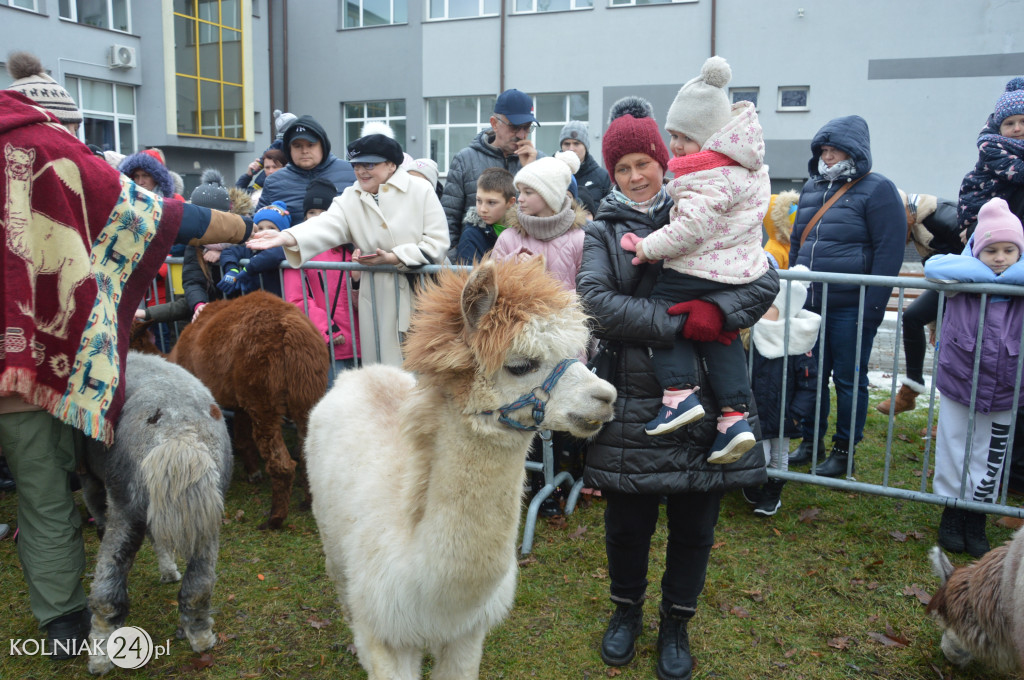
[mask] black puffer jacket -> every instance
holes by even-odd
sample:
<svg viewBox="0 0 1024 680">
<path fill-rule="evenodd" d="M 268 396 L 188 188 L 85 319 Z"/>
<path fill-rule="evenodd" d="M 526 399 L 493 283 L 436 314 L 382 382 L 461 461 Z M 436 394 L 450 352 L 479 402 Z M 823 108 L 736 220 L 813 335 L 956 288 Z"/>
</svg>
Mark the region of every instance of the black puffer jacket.
<svg viewBox="0 0 1024 680">
<path fill-rule="evenodd" d="M 594 333 L 600 338 L 623 342 L 613 383 L 618 391 L 614 420 L 606 425 L 588 447 L 584 479 L 589 487 L 632 493 L 675 493 L 721 491 L 760 484 L 766 480 L 763 451 L 758 445 L 736 462 L 728 465 L 708 464 L 705 459 L 716 435 L 715 404 L 706 381 L 702 376 L 701 385 L 707 417 L 699 423 L 666 436 L 652 437 L 644 433 L 644 426 L 660 409 L 662 390 L 654 374 L 649 346 L 670 347 L 681 329 L 684 317 L 667 315 L 669 303 L 650 299 L 649 294 L 633 295 L 647 267 L 661 267 L 657 262 L 638 267 L 631 264 L 632 254 L 619 247 L 621 237 L 629 231 L 643 237 L 668 222 L 669 205 L 654 220 L 608 197 L 600 204 L 595 221 L 584 227 L 586 233 L 581 269 L 577 278 L 577 290 L 588 313 L 594 317 Z M 719 305 L 727 315 L 727 326 L 749 327 L 770 307 L 779 289 L 777 272 L 771 270 L 753 283 L 701 298 Z M 756 407 L 751 403 L 751 424 L 757 432 Z"/>
<path fill-rule="evenodd" d="M 611 185 L 609 175 L 605 168 L 597 163 L 593 156 L 588 151 L 579 169 L 575 174 L 578 186 L 587 190 L 591 197 L 598 203 L 611 191 Z"/>
</svg>

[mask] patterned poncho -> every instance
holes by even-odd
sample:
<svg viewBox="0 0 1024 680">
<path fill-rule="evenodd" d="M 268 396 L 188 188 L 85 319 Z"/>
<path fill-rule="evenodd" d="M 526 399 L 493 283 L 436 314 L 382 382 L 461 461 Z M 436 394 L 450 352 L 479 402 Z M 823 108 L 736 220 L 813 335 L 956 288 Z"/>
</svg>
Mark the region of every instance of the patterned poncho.
<svg viewBox="0 0 1024 680">
<path fill-rule="evenodd" d="M 160 198 L 144 190 L 110 167 L 57 123 L 55 117 L 18 93 L 0 90 L 0 231 L 4 244 L 0 290 L 0 337 L 0 396 L 16 396 L 47 411 L 91 437 L 110 443 L 123 400 L 124 362 L 133 314 L 176 238 L 199 243 L 199 237 L 236 242 L 246 237 L 247 227 L 243 219 Z"/>
</svg>

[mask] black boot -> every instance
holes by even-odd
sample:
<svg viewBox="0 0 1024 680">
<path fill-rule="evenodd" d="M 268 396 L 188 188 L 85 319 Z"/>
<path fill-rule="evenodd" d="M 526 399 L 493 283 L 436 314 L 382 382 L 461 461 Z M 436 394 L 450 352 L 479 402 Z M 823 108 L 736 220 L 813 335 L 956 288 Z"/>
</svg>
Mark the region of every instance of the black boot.
<svg viewBox="0 0 1024 680">
<path fill-rule="evenodd" d="M 849 454 L 848 450 L 849 446 L 847 442 L 839 440 L 834 440 L 832 449 L 828 458 L 814 469 L 814 474 L 819 476 L 832 477 L 840 477 L 846 475 Z M 852 466 L 849 474 L 853 474 Z"/>
<path fill-rule="evenodd" d="M 688 622 L 695 613 L 692 608 L 669 604 L 663 601 L 660 610 L 660 625 L 657 645 L 659 657 L 656 670 L 659 680 L 690 680 L 693 666 L 690 650 L 687 629 Z"/>
<path fill-rule="evenodd" d="M 87 608 L 79 611 L 59 617 L 47 625 L 47 639 L 45 646 L 47 653 L 52 660 L 66 660 L 77 656 L 89 634 L 91 626 L 91 614 Z"/>
<path fill-rule="evenodd" d="M 986 533 L 987 516 L 983 513 L 978 513 L 969 511 L 965 511 L 965 523 L 964 544 L 966 552 L 975 558 L 980 558 L 990 550 L 990 545 Z"/>
<path fill-rule="evenodd" d="M 805 439 L 800 444 L 795 451 L 791 452 L 787 463 L 791 466 L 806 465 L 811 464 L 813 451 L 813 442 L 809 440 Z M 819 439 L 817 448 L 819 460 L 825 455 L 825 443 L 824 439 Z"/>
<path fill-rule="evenodd" d="M 635 642 L 642 629 L 643 607 L 643 596 L 639 601 L 634 603 L 613 601 L 616 605 L 616 609 L 613 613 L 602 641 L 600 652 L 602 660 L 607 664 L 613 666 L 622 666 L 627 664 L 635 657 Z"/>
<path fill-rule="evenodd" d="M 950 553 L 965 553 L 965 530 L 966 511 L 956 508 L 943 508 L 938 533 L 938 545 Z"/>
<path fill-rule="evenodd" d="M 770 478 L 762 489 L 761 499 L 755 506 L 752 512 L 756 515 L 765 517 L 774 516 L 781 506 L 781 493 L 782 489 L 785 484 L 785 480 Z"/>
<path fill-rule="evenodd" d="M 15 481 L 4 456 L 0 455 L 0 491 L 14 491 L 16 487 Z"/>
</svg>

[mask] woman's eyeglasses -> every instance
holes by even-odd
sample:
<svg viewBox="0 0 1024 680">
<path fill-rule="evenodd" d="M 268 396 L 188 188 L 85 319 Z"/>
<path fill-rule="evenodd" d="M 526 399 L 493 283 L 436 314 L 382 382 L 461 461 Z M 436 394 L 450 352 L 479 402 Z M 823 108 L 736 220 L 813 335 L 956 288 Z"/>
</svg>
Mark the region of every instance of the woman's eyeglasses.
<svg viewBox="0 0 1024 680">
<path fill-rule="evenodd" d="M 378 163 L 374 162 L 369 162 L 363 163 L 357 162 L 353 162 L 352 165 L 354 169 L 363 168 L 368 171 L 372 171 Z"/>
</svg>

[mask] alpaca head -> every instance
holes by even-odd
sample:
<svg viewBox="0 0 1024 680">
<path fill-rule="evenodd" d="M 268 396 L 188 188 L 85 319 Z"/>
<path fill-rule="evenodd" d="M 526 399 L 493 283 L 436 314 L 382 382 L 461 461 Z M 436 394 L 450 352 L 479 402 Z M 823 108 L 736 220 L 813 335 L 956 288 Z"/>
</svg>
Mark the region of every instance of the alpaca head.
<svg viewBox="0 0 1024 680">
<path fill-rule="evenodd" d="M 405 368 L 418 374 L 420 385 L 441 390 L 467 415 L 480 414 L 474 425 L 484 428 L 506 427 L 498 423 L 498 409 L 531 392 L 535 393 L 561 361 L 582 355 L 589 338 L 585 317 L 574 296 L 546 273 L 542 262 L 536 259 L 524 263 L 485 261 L 470 272 L 445 270 L 420 292 L 405 345 Z M 612 406 L 616 395 L 614 388 L 588 371 L 582 363 L 571 363 L 551 390 L 540 428 L 567 431 L 580 437 L 592 436 L 613 416 Z M 535 425 L 530 406 L 509 413 L 508 417 L 525 426 Z"/>
</svg>

